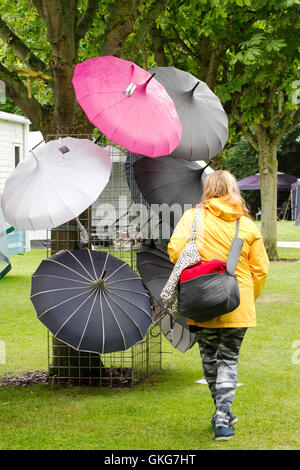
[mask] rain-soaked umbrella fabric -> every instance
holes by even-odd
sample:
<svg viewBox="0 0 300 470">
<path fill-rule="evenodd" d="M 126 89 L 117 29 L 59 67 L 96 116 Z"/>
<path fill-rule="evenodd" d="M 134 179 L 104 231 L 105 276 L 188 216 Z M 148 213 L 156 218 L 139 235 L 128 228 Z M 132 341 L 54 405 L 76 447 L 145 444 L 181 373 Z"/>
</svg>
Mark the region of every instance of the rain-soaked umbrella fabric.
<svg viewBox="0 0 300 470">
<path fill-rule="evenodd" d="M 155 78 L 163 85 L 174 102 L 182 125 L 182 134 L 180 144 L 172 153 L 172 156 L 194 161 L 211 159 L 223 149 L 228 138 L 228 121 L 227 116 L 218 97 L 214 94 L 206 84 L 189 73 L 173 67 L 155 67 L 150 72 L 155 74 Z"/>
<path fill-rule="evenodd" d="M 142 278 L 144 283 L 151 295 L 163 309 L 163 313 L 161 319 L 158 323 L 164 335 L 173 346 L 184 353 L 194 345 L 196 338 L 195 333 L 192 333 L 184 318 L 176 318 L 165 309 L 160 294 L 170 275 L 174 266 L 170 261 L 166 250 L 153 244 L 149 246 L 145 245 L 137 252 L 137 268 Z"/>
<path fill-rule="evenodd" d="M 159 211 L 162 215 L 162 221 L 169 224 L 171 227 L 175 227 L 184 211 L 200 202 L 203 192 L 203 187 L 206 176 L 205 169 L 196 162 L 189 162 L 185 160 L 175 159 L 170 156 L 163 156 L 155 159 L 150 159 L 146 157 L 136 160 L 133 165 L 134 175 L 135 180 L 145 200 L 150 204 L 154 211 Z M 174 217 L 171 215 L 174 211 Z"/>
<path fill-rule="evenodd" d="M 152 321 L 152 306 L 150 297 L 140 277 L 130 268 L 128 264 L 104 251 L 92 251 L 86 248 L 82 250 L 70 250 L 62 251 L 42 261 L 40 265 L 32 277 L 31 290 L 31 299 L 37 314 L 38 319 L 48 328 L 55 337 L 77 350 L 103 354 L 127 349 L 144 338 Z"/>
<path fill-rule="evenodd" d="M 109 180 L 112 165 L 108 151 L 104 150 L 89 140 L 67 137 L 50 141 L 46 144 L 31 151 L 32 156 L 20 162 L 6 182 L 1 201 L 3 212 L 6 220 L 18 230 L 36 230 L 56 227 L 77 217 L 95 201 L 104 189 Z"/>
<path fill-rule="evenodd" d="M 259 190 L 261 186 L 260 185 L 260 178 L 258 172 L 257 174 L 251 175 L 239 181 L 238 184 L 240 190 Z M 278 190 L 283 190 L 287 189 L 287 190 L 291 189 L 291 185 L 295 183 L 297 181 L 297 177 L 287 174 L 279 172 L 277 172 L 277 186 Z"/>
<path fill-rule="evenodd" d="M 130 151 L 153 157 L 171 153 L 179 144 L 182 131 L 182 127 L 173 102 L 163 86 L 153 78 L 150 73 L 144 70 L 132 62 L 112 56 L 90 58 L 80 64 L 76 65 L 72 81 L 75 91 L 77 100 L 92 123 L 110 140 Z"/>
</svg>

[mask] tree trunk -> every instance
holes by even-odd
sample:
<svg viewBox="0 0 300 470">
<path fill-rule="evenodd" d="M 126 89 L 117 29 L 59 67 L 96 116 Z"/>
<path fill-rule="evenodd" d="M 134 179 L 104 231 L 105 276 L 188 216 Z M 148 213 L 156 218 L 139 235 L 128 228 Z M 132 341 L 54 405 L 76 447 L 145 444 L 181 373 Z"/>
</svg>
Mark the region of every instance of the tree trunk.
<svg viewBox="0 0 300 470">
<path fill-rule="evenodd" d="M 262 219 L 261 232 L 269 258 L 278 258 L 277 245 L 277 172 L 278 168 L 277 153 L 277 146 L 269 142 L 268 142 L 265 135 L 258 139 L 258 156 L 261 191 L 261 201 Z"/>
<path fill-rule="evenodd" d="M 78 351 L 54 337 L 52 337 L 52 349 L 51 362 L 49 365 L 49 373 L 51 377 L 55 377 L 58 382 L 63 382 L 68 381 L 75 384 L 95 385 L 97 383 L 101 384 L 101 380 L 105 375 L 105 368 L 100 355 L 96 353 L 91 353 Z M 76 219 L 74 219 L 57 228 L 51 229 L 51 239 L 50 254 L 52 255 L 61 250 L 68 250 L 79 249 L 83 247 L 80 240 L 80 236 Z M 91 226 L 91 210 L 87 208 L 78 218 L 88 232 Z M 82 135 L 76 132 L 78 128 L 71 128 L 71 134 L 78 138 L 89 138 L 88 132 Z M 60 134 L 46 135 L 46 141 L 58 138 Z M 88 242 L 84 247 L 92 248 L 91 242 Z M 81 121 L 78 125 L 81 126 Z"/>
</svg>

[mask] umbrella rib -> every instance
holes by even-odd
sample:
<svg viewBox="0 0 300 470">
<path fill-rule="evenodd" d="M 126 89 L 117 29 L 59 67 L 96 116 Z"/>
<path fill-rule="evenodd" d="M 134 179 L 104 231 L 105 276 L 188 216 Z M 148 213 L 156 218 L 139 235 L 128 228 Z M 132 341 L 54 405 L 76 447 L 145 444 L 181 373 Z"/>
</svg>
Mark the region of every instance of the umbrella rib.
<svg viewBox="0 0 300 470">
<path fill-rule="evenodd" d="M 224 116 L 226 114 L 220 101 L 220 104 L 221 108 L 215 104 L 217 103 L 215 102 L 217 101 L 209 99 L 211 100 L 207 100 L 206 105 L 205 113 L 211 111 L 212 108 L 220 113 L 220 115 Z M 220 122 L 219 120 L 218 122 Z"/>
<path fill-rule="evenodd" d="M 115 134 L 119 129 L 119 126 L 123 119 L 126 118 L 126 114 L 127 115 L 129 110 L 132 106 L 132 102 L 131 104 L 129 100 L 127 102 L 127 106 L 123 111 L 122 117 L 120 117 L 118 127 L 116 126 L 112 134 L 111 133 L 109 139 L 113 141 L 113 138 Z M 108 108 L 106 108 L 105 110 L 106 112 Z M 103 112 L 102 110 L 101 115 Z M 130 99 L 130 97 L 127 98 Z M 119 104 L 118 102 L 117 104 Z M 123 107 L 125 108 L 125 106 Z"/>
<path fill-rule="evenodd" d="M 193 134 L 191 131 L 190 137 L 191 141 L 190 139 L 190 157 L 192 157 L 193 151 Z M 191 122 L 192 118 L 192 114 L 190 111 L 188 114 L 189 126 L 190 130 L 192 128 L 192 124 Z M 200 180 L 201 182 L 201 179 Z"/>
<path fill-rule="evenodd" d="M 93 281 L 95 280 L 88 271 L 85 267 L 73 253 L 69 250 L 66 251 L 80 264 L 80 265 L 84 270 L 90 277 Z"/>
<path fill-rule="evenodd" d="M 201 124 L 199 127 L 198 123 L 199 124 L 196 120 L 196 123 L 198 124 L 194 124 L 198 127 L 198 132 L 202 138 L 205 134 L 204 130 L 203 132 L 203 127 Z M 210 151 L 209 146 L 206 140 L 205 139 L 203 141 L 205 146 L 206 146 L 208 158 L 210 155 Z M 204 156 L 203 158 L 205 158 Z M 209 128 L 209 125 L 208 126 Z"/>
<path fill-rule="evenodd" d="M 94 293 L 94 291 L 77 307 L 67 319 L 60 327 L 54 335 L 55 338 L 61 330 L 75 314 L 90 298 Z"/>
<path fill-rule="evenodd" d="M 99 297 L 100 303 L 101 318 L 102 320 L 101 324 L 102 326 L 102 354 L 104 354 L 105 337 L 104 322 L 103 312 L 102 297 L 102 292 L 100 289 L 100 299 Z"/>
<path fill-rule="evenodd" d="M 141 331 L 139 326 L 138 325 L 125 309 L 114 299 L 107 293 L 108 297 L 124 312 L 127 316 L 135 325 L 139 331 L 142 339 L 143 339 L 143 335 Z"/>
<path fill-rule="evenodd" d="M 105 278 L 105 282 L 106 281 L 118 271 L 123 267 L 128 265 L 126 262 L 124 263 L 120 266 L 108 276 Z"/>
<path fill-rule="evenodd" d="M 85 279 L 85 280 L 90 282 L 90 279 L 87 278 L 81 274 L 74 270 L 68 266 L 64 264 L 50 258 L 47 258 L 43 261 L 48 262 L 53 262 L 60 265 L 69 270 L 73 272 L 77 275 Z"/>
<path fill-rule="evenodd" d="M 74 212 L 65 201 L 64 199 L 57 190 L 57 188 L 55 184 L 52 180 L 49 174 L 49 173 L 44 172 L 44 175 L 45 177 L 53 188 L 55 192 L 56 197 L 60 199 L 65 206 L 67 207 L 70 212 L 75 218 L 76 214 L 74 214 Z M 51 220 L 53 221 L 52 216 L 48 214 Z M 57 226 L 57 223 L 56 224 Z"/>
<path fill-rule="evenodd" d="M 142 295 L 148 298 L 149 298 L 149 295 L 144 292 L 141 292 L 128 289 L 114 287 L 110 287 L 109 291 L 110 290 L 115 290 L 127 292 L 138 294 Z"/>
<path fill-rule="evenodd" d="M 221 146 L 222 149 L 222 144 L 223 146 L 221 139 L 217 133 L 214 126 L 208 121 L 210 120 L 207 120 L 205 121 L 207 126 L 216 136 Z M 203 127 L 201 126 L 197 126 L 199 131 L 200 129 L 203 136 L 204 134 L 205 136 L 205 129 L 203 132 Z M 210 151 L 210 150 L 208 145 L 206 140 L 205 143 L 208 149 L 208 156 Z M 209 111 L 208 111 L 209 115 L 210 114 Z M 227 128 L 223 125 L 223 127 Z"/>
<path fill-rule="evenodd" d="M 81 188 L 77 186 L 70 181 L 68 181 L 68 185 L 75 189 L 89 198 L 91 198 L 91 196 Z M 56 194 L 64 203 L 74 215 L 74 218 L 76 215 L 72 209 L 66 204 L 65 200 L 57 190 Z M 52 185 L 52 187 L 55 183 L 52 180 L 50 171 L 48 169 L 48 173 L 46 175 L 49 181 Z M 59 175 L 56 170 L 55 175 L 56 176 L 54 177 L 59 178 Z M 59 163 L 57 162 L 51 162 L 53 163 L 57 163 L 58 167 L 59 165 Z"/>
<path fill-rule="evenodd" d="M 31 295 L 31 298 L 36 297 L 38 295 L 53 292 L 63 291 L 67 290 L 80 289 L 85 289 L 87 288 L 82 286 L 78 286 L 76 287 L 71 287 L 59 288 L 47 290 L 45 291 L 41 291 Z"/>
<path fill-rule="evenodd" d="M 61 305 L 82 295 L 87 293 L 88 291 L 75 295 L 77 296 L 70 297 L 70 298 L 63 301 L 49 308 L 42 313 L 43 314 L 38 315 L 38 318 L 40 318 L 45 314 L 55 308 Z"/>
<path fill-rule="evenodd" d="M 218 139 L 220 144 L 221 144 L 221 146 L 223 145 L 222 142 L 221 138 L 217 132 L 215 128 L 217 126 L 212 126 L 210 122 L 208 121 L 210 120 L 205 121 L 207 122 L 208 126 L 209 127 L 214 131 Z M 227 131 L 227 127 L 222 123 L 219 120 L 218 123 L 219 124 Z M 208 108 L 207 113 L 213 116 L 214 117 L 209 109 Z"/>
<path fill-rule="evenodd" d="M 115 283 L 124 282 L 132 280 L 140 280 L 140 277 L 136 276 L 138 277 L 135 277 L 123 279 L 118 280 L 110 282 L 111 283 L 106 283 L 107 286 L 111 286 L 110 285 Z"/>
<path fill-rule="evenodd" d="M 102 271 L 100 278 L 101 280 L 103 277 L 104 273 L 108 258 L 109 253 L 107 252 L 105 260 Z"/>
<path fill-rule="evenodd" d="M 156 187 L 147 193 L 148 200 L 152 193 L 155 193 L 158 189 L 161 190 L 162 188 L 169 187 L 171 183 L 170 181 L 163 184 L 158 187 Z M 182 183 L 183 181 L 188 180 L 191 178 L 191 175 L 187 175 L 186 177 L 178 179 L 176 179 L 176 184 L 178 183 Z M 182 193 L 182 190 L 178 189 L 177 195 Z M 201 170 L 201 168 L 198 169 Z M 194 170 L 197 171 L 199 170 Z M 170 202 L 169 205 L 171 204 Z M 200 180 L 199 181 L 200 183 Z M 174 198 L 173 199 L 174 201 Z"/>
<path fill-rule="evenodd" d="M 136 147 L 137 139 L 138 131 L 135 135 L 134 142 L 132 146 L 132 149 L 135 149 Z M 136 117 L 136 122 L 139 122 L 140 121 L 139 117 L 140 119 L 140 107 L 138 107 L 138 113 Z"/>
<path fill-rule="evenodd" d="M 87 249 L 91 263 L 95 276 L 95 279 L 93 280 L 97 280 L 97 276 L 93 260 L 91 254 L 90 250 L 88 249 Z"/>
<path fill-rule="evenodd" d="M 135 307 L 139 308 L 140 310 L 147 314 L 147 315 L 151 320 L 152 322 L 152 318 L 151 316 L 146 310 L 141 307 L 140 307 L 127 299 L 115 293 L 111 292 L 112 295 L 114 295 L 119 298 L 126 301 L 128 303 L 134 306 Z"/>
<path fill-rule="evenodd" d="M 127 349 L 127 347 L 124 335 L 119 323 L 110 305 L 105 296 L 105 294 L 103 290 L 103 295 L 110 310 L 116 322 L 121 333 L 121 335 L 122 337 L 125 350 Z"/>
<path fill-rule="evenodd" d="M 33 183 L 32 185 L 31 183 L 31 189 L 33 186 L 32 192 L 37 188 L 43 178 L 43 176 L 46 174 L 42 171 L 41 173 L 41 170 L 38 174 L 38 176 Z M 28 213 L 28 218 L 33 230 L 35 230 L 35 228 L 33 224 L 32 219 L 31 213 L 33 209 L 34 201 L 35 203 L 35 198 L 32 197 L 31 200 L 29 207 L 30 207 Z M 38 168 L 38 163 L 36 163 L 36 164 Z M 45 202 L 44 200 L 43 203 Z M 48 207 L 48 204 L 47 205 Z"/>
<path fill-rule="evenodd" d="M 167 120 L 169 124 L 174 130 L 177 135 L 178 135 L 178 130 L 174 124 L 172 119 L 167 119 Z M 157 114 L 156 107 L 155 109 L 152 105 L 152 102 L 150 102 L 152 111 L 157 121 L 159 121 L 159 119 L 158 119 L 160 116 L 161 115 Z M 169 143 L 169 152 L 170 150 L 170 141 Z M 176 109 L 175 105 L 174 103 L 174 108 Z M 180 137 L 179 139 L 179 144 L 180 142 Z"/>
<path fill-rule="evenodd" d="M 79 350 L 81 344 L 87 328 L 91 315 L 93 309 L 97 298 L 97 292 L 95 295 L 95 298 L 91 307 L 85 327 L 80 340 L 78 344 L 77 349 Z"/>
<path fill-rule="evenodd" d="M 86 282 L 69 278 L 64 277 L 60 276 L 51 275 L 45 274 L 38 274 L 36 275 L 32 275 L 32 278 L 42 277 L 53 278 L 61 279 L 66 280 L 83 284 L 88 285 L 90 285 L 90 282 Z"/>
<path fill-rule="evenodd" d="M 122 95 L 119 101 L 117 101 L 103 109 L 100 113 L 96 114 L 95 118 L 96 117 L 98 117 L 105 112 L 110 109 L 115 107 L 115 106 L 128 99 L 129 98 L 131 98 L 126 95 L 124 96 Z M 102 93 L 103 92 L 100 92 L 96 93 L 91 94 L 93 95 L 101 95 Z M 108 94 L 110 93 L 106 93 L 104 94 Z M 89 96 L 88 94 L 87 96 Z"/>
</svg>

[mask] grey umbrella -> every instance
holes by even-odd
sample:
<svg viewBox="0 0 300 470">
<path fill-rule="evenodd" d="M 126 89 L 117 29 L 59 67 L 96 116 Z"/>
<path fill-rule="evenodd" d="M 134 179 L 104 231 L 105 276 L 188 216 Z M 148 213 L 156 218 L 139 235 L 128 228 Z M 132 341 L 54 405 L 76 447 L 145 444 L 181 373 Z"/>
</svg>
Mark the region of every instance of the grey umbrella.
<svg viewBox="0 0 300 470">
<path fill-rule="evenodd" d="M 190 162 L 180 159 L 175 159 L 170 156 L 163 156 L 153 159 L 145 157 L 136 160 L 133 165 L 134 174 L 134 178 L 144 198 L 151 206 L 154 211 L 162 213 L 162 221 L 168 224 L 172 227 L 175 227 L 184 211 L 196 204 L 200 201 L 203 191 L 203 186 L 206 176 L 205 167 L 201 167 L 197 162 Z"/>
<path fill-rule="evenodd" d="M 206 84 L 189 73 L 173 67 L 156 67 L 151 70 L 151 73 L 155 73 L 155 78 L 163 85 L 174 102 L 182 125 L 182 134 L 180 144 L 172 153 L 171 155 L 177 158 L 181 158 L 194 161 L 202 159 L 207 160 L 211 159 L 223 149 L 228 137 L 228 121 L 227 116 L 218 97 L 214 94 Z"/>
</svg>

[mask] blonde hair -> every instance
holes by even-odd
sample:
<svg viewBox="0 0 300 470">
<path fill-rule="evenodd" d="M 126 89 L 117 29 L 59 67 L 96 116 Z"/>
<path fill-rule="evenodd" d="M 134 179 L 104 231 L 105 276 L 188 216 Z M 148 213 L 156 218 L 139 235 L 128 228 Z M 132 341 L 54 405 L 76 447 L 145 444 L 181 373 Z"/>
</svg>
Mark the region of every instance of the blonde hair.
<svg viewBox="0 0 300 470">
<path fill-rule="evenodd" d="M 236 178 L 229 172 L 225 170 L 218 170 L 209 175 L 205 180 L 203 194 L 200 203 L 204 205 L 212 198 L 222 198 L 234 207 L 242 209 L 242 211 L 247 217 L 251 218 L 250 214 L 245 202 L 240 193 Z"/>
</svg>

